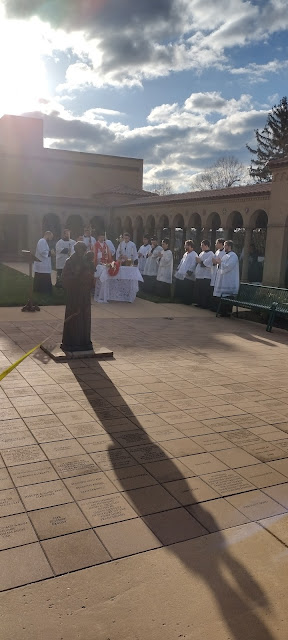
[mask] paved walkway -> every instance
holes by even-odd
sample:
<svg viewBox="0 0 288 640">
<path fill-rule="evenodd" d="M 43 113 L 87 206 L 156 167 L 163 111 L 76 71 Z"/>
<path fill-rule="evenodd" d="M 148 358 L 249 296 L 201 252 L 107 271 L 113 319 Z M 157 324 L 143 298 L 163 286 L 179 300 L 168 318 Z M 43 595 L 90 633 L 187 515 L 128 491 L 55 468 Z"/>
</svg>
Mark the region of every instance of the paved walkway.
<svg viewBox="0 0 288 640">
<path fill-rule="evenodd" d="M 287 639 L 288 456 L 287 333 L 277 329 L 269 336 L 264 326 L 234 319 L 218 319 L 208 312 L 172 305 L 155 305 L 138 300 L 134 305 L 96 305 L 93 309 L 93 338 L 114 351 L 115 359 L 106 362 L 82 361 L 71 364 L 55 364 L 41 352 L 26 360 L 0 384 L 0 449 L 2 455 L 0 473 L 0 605 L 5 613 L 2 624 L 5 640 L 36 639 L 158 640 L 184 638 L 195 640 L 281 640 Z M 57 328 L 64 311 L 58 306 L 29 316 L 16 310 L 1 310 L 0 337 L 0 371 Z"/>
</svg>

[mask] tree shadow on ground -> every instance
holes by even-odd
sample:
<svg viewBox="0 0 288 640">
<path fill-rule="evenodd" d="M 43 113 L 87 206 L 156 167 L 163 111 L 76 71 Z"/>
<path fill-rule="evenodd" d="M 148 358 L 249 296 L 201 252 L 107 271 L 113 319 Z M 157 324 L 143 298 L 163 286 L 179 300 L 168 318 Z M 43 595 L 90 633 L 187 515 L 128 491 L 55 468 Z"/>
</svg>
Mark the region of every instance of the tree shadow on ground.
<svg viewBox="0 0 288 640">
<path fill-rule="evenodd" d="M 132 489 L 122 469 L 140 465 L 139 475 L 147 473 L 146 462 L 137 462 L 137 451 L 135 447 L 139 447 L 147 458 L 160 461 L 165 469 L 164 473 L 154 472 L 148 464 L 149 472 L 153 478 L 150 488 L 151 496 L 151 513 L 155 512 L 153 505 L 153 487 L 168 482 L 162 490 L 164 495 L 172 496 L 169 490 L 169 482 L 176 480 L 182 483 L 181 501 L 172 508 L 187 514 L 187 506 L 197 503 L 197 496 L 190 487 L 188 478 L 183 476 L 176 463 L 149 434 L 141 425 L 141 418 L 134 414 L 133 407 L 124 402 L 122 395 L 98 362 L 90 365 L 84 369 L 75 362 L 69 367 L 83 391 L 91 409 L 95 412 L 95 417 L 111 439 L 107 452 L 108 467 L 114 471 L 117 480 L 129 502 L 138 515 L 149 525 L 147 504 L 143 512 L 143 499 L 140 491 Z M 199 554 L 198 544 L 178 543 L 169 545 L 165 548 L 177 557 L 189 571 L 202 579 L 210 589 L 219 610 L 219 614 L 225 621 L 230 633 L 231 640 L 275 640 L 275 636 L 270 631 L 263 620 L 263 616 L 271 612 L 271 605 L 266 594 L 244 565 L 234 557 L 222 532 L 218 530 L 218 524 L 207 510 L 203 501 L 198 507 L 197 519 L 205 524 L 207 531 L 206 544 L 202 547 Z M 191 616 L 193 616 L 193 593 L 187 593 L 187 605 L 191 607 Z M 209 536 L 208 531 L 217 532 L 214 536 Z M 137 487 L 143 487 L 141 480 Z M 94 379 L 89 381 L 89 373 Z M 204 529 L 199 535 L 206 534 Z M 262 618 L 258 610 L 262 610 Z M 125 442 L 124 446 L 118 441 Z"/>
</svg>

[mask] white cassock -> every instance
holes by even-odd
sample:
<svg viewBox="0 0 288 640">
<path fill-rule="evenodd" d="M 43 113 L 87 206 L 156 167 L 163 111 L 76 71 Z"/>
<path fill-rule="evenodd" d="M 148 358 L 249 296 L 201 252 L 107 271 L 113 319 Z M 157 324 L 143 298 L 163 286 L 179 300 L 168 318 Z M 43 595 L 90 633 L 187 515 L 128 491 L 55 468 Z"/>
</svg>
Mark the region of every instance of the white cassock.
<svg viewBox="0 0 288 640">
<path fill-rule="evenodd" d="M 116 252 L 115 246 L 114 245 L 111 240 L 107 239 L 105 241 L 111 253 L 112 257 L 114 257 Z"/>
<path fill-rule="evenodd" d="M 56 269 L 63 269 L 65 265 L 67 258 L 71 256 L 74 251 L 74 246 L 76 242 L 74 240 L 70 239 L 71 240 L 66 240 L 60 239 L 56 244 Z M 68 249 L 68 253 L 63 254 L 61 250 Z"/>
<path fill-rule="evenodd" d="M 88 249 L 89 250 L 93 250 L 94 245 L 96 244 L 96 240 L 95 237 L 91 236 L 83 236 L 83 241 L 86 245 Z"/>
<path fill-rule="evenodd" d="M 160 259 L 157 276 L 157 281 L 158 281 L 170 284 L 172 283 L 173 265 L 173 256 L 172 251 L 168 249 L 164 252 L 162 248 L 162 253 Z"/>
<path fill-rule="evenodd" d="M 206 279 L 211 280 L 211 272 L 213 264 L 212 260 L 214 256 L 215 257 L 213 252 L 209 250 L 207 251 L 202 251 L 199 255 L 200 260 L 201 258 L 201 263 L 197 263 L 195 274 L 197 280 L 201 280 Z"/>
<path fill-rule="evenodd" d="M 141 274 L 143 275 L 146 262 L 147 254 L 151 251 L 151 247 L 152 248 L 150 244 L 144 245 L 144 244 L 139 248 L 138 255 L 138 267 Z"/>
<path fill-rule="evenodd" d="M 217 275 L 214 291 L 213 295 L 217 297 L 229 297 L 238 293 L 239 287 L 239 262 L 238 257 L 235 252 L 231 251 L 221 258 L 221 263 L 218 270 Z"/>
<path fill-rule="evenodd" d="M 159 264 L 158 258 L 161 256 L 163 250 L 161 246 L 157 245 L 154 249 L 150 251 L 150 255 L 147 256 L 144 269 L 144 275 L 147 276 L 152 276 L 156 277 L 158 272 Z"/>
<path fill-rule="evenodd" d="M 49 246 L 45 238 L 42 238 L 38 241 L 35 253 L 36 258 L 41 262 L 33 262 L 33 268 L 35 273 L 40 273 L 51 274 L 52 270 L 50 251 Z"/>
<path fill-rule="evenodd" d="M 119 260 L 120 258 L 125 259 L 130 259 L 134 262 L 139 259 L 138 258 L 138 254 L 136 246 L 134 242 L 130 241 L 126 242 L 122 241 L 119 245 L 116 252 L 116 259 Z"/>
<path fill-rule="evenodd" d="M 215 285 L 216 280 L 218 272 L 219 272 L 220 265 L 213 265 L 211 269 L 211 278 L 210 285 L 214 287 Z M 223 248 L 224 249 L 219 250 L 221 249 L 216 250 L 215 255 L 216 258 L 220 258 L 221 259 L 225 254 L 225 249 Z"/>
<path fill-rule="evenodd" d="M 198 255 L 194 250 L 189 253 L 187 252 L 184 254 L 177 270 L 175 277 L 180 280 L 184 280 L 185 278 L 191 280 L 195 280 L 196 259 Z M 191 276 L 187 275 L 187 271 L 192 272 Z"/>
</svg>

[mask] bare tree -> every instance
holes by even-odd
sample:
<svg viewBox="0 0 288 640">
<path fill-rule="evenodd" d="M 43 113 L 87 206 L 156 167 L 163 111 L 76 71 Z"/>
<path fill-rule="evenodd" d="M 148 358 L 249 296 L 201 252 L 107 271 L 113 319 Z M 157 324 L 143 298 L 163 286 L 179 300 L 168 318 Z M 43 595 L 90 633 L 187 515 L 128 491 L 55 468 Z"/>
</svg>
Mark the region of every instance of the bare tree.
<svg viewBox="0 0 288 640">
<path fill-rule="evenodd" d="M 191 185 L 192 190 L 201 190 L 220 189 L 245 184 L 249 181 L 249 176 L 247 168 L 233 156 L 225 156 L 219 158 L 214 164 L 207 168 L 202 172 L 196 175 Z"/>
<path fill-rule="evenodd" d="M 172 192 L 172 186 L 170 182 L 166 179 L 163 179 L 163 180 L 153 184 L 151 191 L 161 196 L 166 195 L 170 195 Z"/>
</svg>

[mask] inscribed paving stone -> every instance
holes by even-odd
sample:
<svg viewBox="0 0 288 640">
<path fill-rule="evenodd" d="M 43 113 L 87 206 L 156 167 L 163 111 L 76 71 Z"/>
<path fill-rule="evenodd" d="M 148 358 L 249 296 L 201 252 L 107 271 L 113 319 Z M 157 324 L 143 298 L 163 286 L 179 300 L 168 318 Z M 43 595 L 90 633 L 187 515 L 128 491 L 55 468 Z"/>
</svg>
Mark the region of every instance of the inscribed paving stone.
<svg viewBox="0 0 288 640">
<path fill-rule="evenodd" d="M 251 520 L 253 521 L 283 513 L 286 509 L 260 490 L 257 490 L 228 497 L 227 500 L 234 506 Z"/>
<path fill-rule="evenodd" d="M 243 449 L 253 455 L 259 460 L 263 462 L 267 462 L 283 458 L 287 455 L 284 450 L 271 444 L 265 443 L 263 440 L 262 443 L 253 443 L 245 444 L 241 445 Z"/>
<path fill-rule="evenodd" d="M 30 512 L 29 516 L 40 540 L 51 538 L 88 529 L 90 529 L 90 525 L 77 505 L 73 503 L 42 509 L 36 511 Z"/>
<path fill-rule="evenodd" d="M 2 591 L 49 578 L 53 577 L 53 573 L 42 549 L 39 543 L 33 543 L 16 548 L 4 550 L 0 552 L 0 591 Z"/>
<path fill-rule="evenodd" d="M 164 451 L 161 447 L 156 444 L 148 444 L 143 446 L 131 447 L 129 449 L 129 453 L 139 462 L 143 463 L 154 462 L 163 459 L 171 458 L 172 455 Z"/>
<path fill-rule="evenodd" d="M 52 411 L 45 405 L 42 407 L 38 406 L 32 407 L 18 407 L 17 411 L 22 418 L 33 417 L 40 417 L 42 416 L 51 414 L 52 416 Z"/>
<path fill-rule="evenodd" d="M 81 438 L 86 436 L 95 435 L 100 435 L 105 433 L 105 431 L 102 426 L 95 422 L 90 422 L 92 423 L 87 423 L 76 425 L 69 425 L 69 431 L 72 435 L 73 437 L 77 438 Z"/>
<path fill-rule="evenodd" d="M 220 497 L 219 494 L 201 479 L 197 477 L 193 477 L 170 482 L 164 483 L 165 488 L 183 505 L 187 505 Z"/>
<path fill-rule="evenodd" d="M 282 514 L 278 515 L 265 519 L 259 520 L 259 524 L 260 524 L 273 535 L 281 541 L 288 547 L 288 514 Z"/>
<path fill-rule="evenodd" d="M 136 511 L 132 508 L 121 494 L 113 494 L 111 495 L 103 496 L 82 500 L 79 505 L 84 514 L 92 526 L 96 527 L 124 520 L 128 520 L 137 517 Z"/>
<path fill-rule="evenodd" d="M 229 420 L 224 417 L 218 418 L 220 417 L 216 417 L 213 419 L 202 419 L 200 411 L 198 416 L 202 421 L 205 426 L 209 427 L 214 431 L 218 432 L 219 431 L 227 431 L 231 430 L 235 428 L 235 423 L 234 425 L 233 421 Z"/>
<path fill-rule="evenodd" d="M 20 417 L 19 419 L 11 420 L 5 420 L 0 422 L 0 434 L 5 434 L 9 432 L 12 433 L 24 431 L 27 431 L 27 428 L 24 422 Z"/>
<path fill-rule="evenodd" d="M 288 418 L 281 414 L 271 413 L 268 411 L 263 412 L 263 411 L 255 413 L 257 412 L 253 411 L 254 415 L 257 415 L 255 416 L 264 420 L 270 424 L 275 424 L 284 422 L 288 422 Z"/>
<path fill-rule="evenodd" d="M 134 510 L 141 516 L 163 511 L 177 507 L 179 504 L 161 485 L 154 485 L 153 486 L 130 490 L 126 492 L 125 496 L 126 500 L 130 503 Z"/>
<path fill-rule="evenodd" d="M 225 432 L 225 438 L 228 439 L 236 445 L 242 447 L 245 445 L 256 444 L 265 444 L 263 440 L 248 430 L 242 429 L 236 429 L 238 430 L 229 431 Z"/>
<path fill-rule="evenodd" d="M 144 517 L 143 520 L 164 545 L 168 545 L 187 540 L 207 534 L 207 530 L 183 508 L 177 508 L 172 510 L 159 513 L 152 514 Z"/>
<path fill-rule="evenodd" d="M 245 467 L 238 469 L 238 473 L 249 481 L 253 483 L 255 487 L 260 488 L 267 487 L 287 482 L 287 478 L 283 475 L 279 473 L 264 463 L 258 463 L 258 464 Z"/>
<path fill-rule="evenodd" d="M 57 401 L 47 402 L 48 406 L 52 409 L 55 414 L 61 413 L 81 411 L 81 406 L 76 402 L 71 400 L 71 398 L 70 397 L 69 401 L 65 401 L 62 399 L 63 400 L 59 402 Z"/>
<path fill-rule="evenodd" d="M 93 531 L 89 530 L 53 538 L 42 542 L 42 546 L 51 564 L 56 575 L 73 571 L 96 565 L 110 560 L 111 559 L 108 553 Z"/>
<path fill-rule="evenodd" d="M 66 457 L 68 458 L 60 458 L 53 460 L 52 458 L 51 462 L 60 477 L 63 478 L 72 477 L 96 472 L 101 470 L 99 468 L 91 458 L 89 455 L 85 454 L 85 455 Z"/>
<path fill-rule="evenodd" d="M 99 472 L 97 473 L 91 474 L 74 478 L 66 479 L 65 483 L 68 489 L 76 501 L 109 494 L 117 492 L 116 488 L 103 472 Z"/>
<path fill-rule="evenodd" d="M 223 471 L 228 468 L 225 464 L 220 461 L 213 455 L 209 453 L 202 453 L 199 454 L 181 457 L 180 461 L 190 469 L 197 475 L 202 475 L 206 473 L 211 473 L 219 471 Z"/>
<path fill-rule="evenodd" d="M 10 449 L 15 447 L 19 447 L 36 444 L 36 441 L 32 435 L 28 431 L 19 431 L 15 433 L 8 433 L 0 435 L 0 450 L 2 451 L 6 449 Z"/>
<path fill-rule="evenodd" d="M 18 514 L 16 515 L 7 516 L 0 519 L 0 548 L 1 550 L 19 546 L 38 541 L 37 537 L 35 533 L 28 517 L 26 514 Z"/>
<path fill-rule="evenodd" d="M 196 454 L 203 452 L 203 448 L 198 444 L 189 438 L 185 437 L 172 440 L 167 440 L 161 441 L 161 446 L 167 451 L 175 457 L 179 457 L 187 455 Z"/>
<path fill-rule="evenodd" d="M 161 483 L 181 479 L 188 477 L 193 477 L 195 474 L 178 459 L 165 459 L 157 462 L 145 463 L 145 469 Z"/>
<path fill-rule="evenodd" d="M 14 408 L 18 409 L 18 407 L 32 407 L 40 405 L 40 407 L 45 407 L 45 404 L 39 396 L 35 395 L 36 396 L 28 396 L 26 397 L 22 396 L 13 398 L 12 401 Z"/>
<path fill-rule="evenodd" d="M 138 403 L 131 406 L 131 407 L 123 404 L 119 405 L 118 406 L 119 411 L 124 415 L 128 417 L 132 416 L 130 415 L 135 415 L 135 416 L 139 415 L 152 414 L 152 412 L 150 408 L 144 406 L 144 405 Z"/>
<path fill-rule="evenodd" d="M 229 471 L 224 471 L 203 475 L 203 480 L 210 486 L 214 489 L 222 496 L 232 495 L 236 493 L 240 493 L 246 491 L 250 489 L 254 489 L 254 485 L 249 482 L 233 470 L 227 470 Z"/>
<path fill-rule="evenodd" d="M 138 425 L 137 419 L 135 417 L 135 423 L 133 420 L 133 422 L 127 419 L 123 419 L 117 420 L 109 420 L 105 421 L 105 432 L 111 433 L 113 434 L 118 432 L 129 431 L 135 431 Z M 103 432 L 104 430 L 102 426 Z"/>
<path fill-rule="evenodd" d="M 283 484 L 263 489 L 263 492 L 273 499 L 279 503 L 287 509 L 288 509 L 288 484 L 286 481 L 286 484 Z"/>
<path fill-rule="evenodd" d="M 181 438 L 183 437 L 183 434 L 177 429 L 173 426 L 170 427 L 166 425 L 166 427 L 158 427 L 149 429 L 149 435 L 151 439 L 162 443 L 162 441 L 171 440 Z"/>
<path fill-rule="evenodd" d="M 278 447 L 283 450 L 287 455 L 288 453 L 288 439 L 283 440 L 284 439 L 279 440 L 279 441 L 277 440 L 272 443 L 276 446 L 280 446 Z"/>
<path fill-rule="evenodd" d="M 54 459 L 80 455 L 85 453 L 85 451 L 79 443 L 73 439 L 69 440 L 64 440 L 55 442 L 47 443 L 42 443 L 42 447 L 45 453 L 49 459 Z"/>
<path fill-rule="evenodd" d="M 230 419 L 238 425 L 244 428 L 250 428 L 254 427 L 263 426 L 266 424 L 262 419 L 259 419 L 252 415 L 246 414 L 242 416 L 234 416 Z"/>
<path fill-rule="evenodd" d="M 34 417 L 27 417 L 24 421 L 29 428 L 41 428 L 51 427 L 58 426 L 63 426 L 59 419 L 54 415 L 46 415 L 48 416 Z"/>
<path fill-rule="evenodd" d="M 152 485 L 157 484 L 157 480 L 151 475 L 140 465 L 136 465 L 126 468 L 120 468 L 116 471 L 112 470 L 109 470 L 105 472 L 108 478 L 112 481 L 116 488 L 120 491 L 124 491 L 128 490 Z"/>
<path fill-rule="evenodd" d="M 270 425 L 266 425 L 265 427 L 254 428 L 251 431 L 260 437 L 265 441 L 272 442 L 273 446 L 275 440 L 283 440 L 287 439 L 287 434 L 280 430 Z"/>
<path fill-rule="evenodd" d="M 16 490 L 17 489 L 5 489 L 0 492 L 0 517 L 6 516 L 10 515 L 23 513 L 25 510 L 23 505 Z"/>
<path fill-rule="evenodd" d="M 137 519 L 130 520 L 96 528 L 96 533 L 107 549 L 113 559 L 119 558 L 161 547 L 161 543 L 141 519 L 137 517 Z"/>
<path fill-rule="evenodd" d="M 122 446 L 108 434 L 104 433 L 103 435 L 90 436 L 79 438 L 79 442 L 83 447 L 87 453 L 94 452 L 111 450 L 109 449 L 113 448 L 119 448 Z"/>
<path fill-rule="evenodd" d="M 151 429 L 162 426 L 167 428 L 167 422 L 160 417 L 160 416 L 152 414 L 152 415 L 148 414 L 150 415 L 145 415 L 132 418 L 131 419 L 137 426 L 139 425 L 143 428 L 148 430 Z"/>
<path fill-rule="evenodd" d="M 239 511 L 223 498 L 213 500 L 193 505 L 187 507 L 187 509 L 210 533 L 247 523 L 249 520 L 246 516 Z"/>
<path fill-rule="evenodd" d="M 69 439 L 73 438 L 70 432 L 62 425 L 57 427 L 39 428 L 35 428 L 31 429 L 34 436 L 39 443 L 51 442 L 61 440 Z"/>
<path fill-rule="evenodd" d="M 226 463 L 228 467 L 232 468 L 236 468 L 251 465 L 257 464 L 258 460 L 254 457 L 240 448 L 236 447 L 224 451 L 220 451 L 214 452 L 214 456 L 223 462 Z"/>
<path fill-rule="evenodd" d="M 206 426 L 202 423 L 197 421 L 194 421 L 189 424 L 185 423 L 181 425 L 174 425 L 183 435 L 189 437 L 193 438 L 196 436 L 207 435 L 212 434 L 214 433 L 212 429 L 210 427 Z"/>
<path fill-rule="evenodd" d="M 92 453 L 91 456 L 96 463 L 103 472 L 110 469 L 131 466 L 135 466 L 135 460 L 126 450 L 120 449 L 111 449 L 108 453 L 107 451 Z"/>
<path fill-rule="evenodd" d="M 138 430 L 127 432 L 123 432 L 115 433 L 114 437 L 117 442 L 121 445 L 125 447 L 130 447 L 135 445 L 139 445 L 147 443 L 150 443 L 150 439 L 148 435 L 144 432 L 139 429 Z"/>
<path fill-rule="evenodd" d="M 85 423 L 94 422 L 94 418 L 86 411 L 82 410 L 80 411 L 61 413 L 57 413 L 58 417 L 63 424 L 69 428 L 70 425 L 81 423 Z"/>
<path fill-rule="evenodd" d="M 28 485 L 59 479 L 57 475 L 51 464 L 47 460 L 42 462 L 38 462 L 14 466 L 9 469 L 11 475 L 14 483 L 17 486 L 15 487 Z"/>
<path fill-rule="evenodd" d="M 202 450 L 206 450 L 207 452 L 223 450 L 232 448 L 233 444 L 228 440 L 222 436 L 218 434 L 213 433 L 211 434 L 193 437 L 193 442 L 201 446 Z"/>
<path fill-rule="evenodd" d="M 28 511 L 61 504 L 72 502 L 74 501 L 61 480 L 56 480 L 17 488 L 25 506 Z"/>
<path fill-rule="evenodd" d="M 12 481 L 8 472 L 5 468 L 1 468 L 0 471 L 0 490 L 14 488 L 14 486 Z"/>
<path fill-rule="evenodd" d="M 175 411 L 175 407 L 182 410 L 194 409 L 198 409 L 197 410 L 203 406 L 203 404 L 197 401 L 187 397 L 188 398 L 183 398 L 179 400 L 173 399 L 174 400 L 170 402 L 173 406 L 175 405 L 174 409 Z"/>
<path fill-rule="evenodd" d="M 3 451 L 2 455 L 5 462 L 8 467 L 31 462 L 36 462 L 46 460 L 46 457 L 41 448 L 37 445 L 33 446 L 28 446 L 9 449 Z"/>
<path fill-rule="evenodd" d="M 154 413 L 159 413 L 164 412 L 162 413 L 171 412 L 175 412 L 175 407 L 172 403 L 166 402 L 162 400 L 163 401 L 157 402 L 152 402 L 148 404 L 150 410 Z M 182 410 L 184 408 L 182 407 L 181 407 Z M 180 410 L 180 406 L 179 409 Z"/>
<path fill-rule="evenodd" d="M 2 408 L 4 409 L 0 409 L 0 420 L 6 420 L 15 419 L 19 418 L 19 414 L 17 412 L 14 408 Z"/>
</svg>

